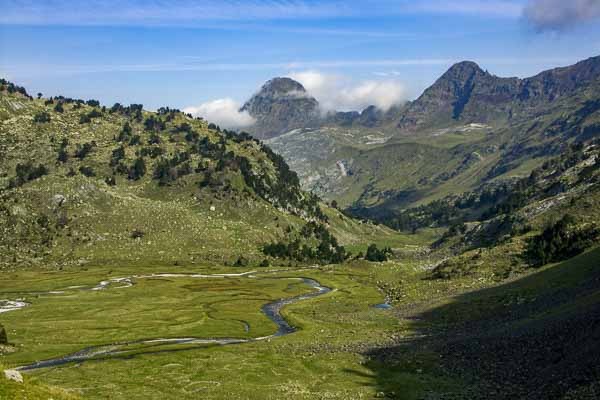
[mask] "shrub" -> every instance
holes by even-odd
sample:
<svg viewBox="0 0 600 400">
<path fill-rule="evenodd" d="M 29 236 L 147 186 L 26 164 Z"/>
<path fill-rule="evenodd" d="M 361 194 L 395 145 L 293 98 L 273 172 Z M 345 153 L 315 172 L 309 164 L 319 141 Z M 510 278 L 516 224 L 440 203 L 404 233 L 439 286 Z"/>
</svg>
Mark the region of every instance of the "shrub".
<svg viewBox="0 0 600 400">
<path fill-rule="evenodd" d="M 145 162 L 143 158 L 140 157 L 135 160 L 133 164 L 130 168 L 128 174 L 128 179 L 133 180 L 138 180 L 145 175 L 146 171 L 146 167 Z"/>
<path fill-rule="evenodd" d="M 39 112 L 35 114 L 34 117 L 33 121 L 37 123 L 45 123 L 50 122 L 51 118 L 49 113 L 45 112 Z"/>
<path fill-rule="evenodd" d="M 130 237 L 133 239 L 140 239 L 144 237 L 145 233 L 142 231 L 138 229 L 135 229 L 131 232 Z"/>
<path fill-rule="evenodd" d="M 80 124 L 90 123 L 93 118 L 97 118 L 103 115 L 102 114 L 102 113 L 95 109 L 94 109 L 89 112 L 86 114 L 82 114 L 80 117 L 80 121 L 79 119 Z"/>
<path fill-rule="evenodd" d="M 128 122 L 126 122 L 120 132 L 118 138 L 117 136 L 117 141 L 122 142 L 128 141 L 132 135 L 132 131 L 131 127 Z"/>
<path fill-rule="evenodd" d="M 87 166 L 81 166 L 79 169 L 80 173 L 87 177 L 93 177 L 95 176 L 95 172 L 94 171 L 91 167 Z"/>
<path fill-rule="evenodd" d="M 236 260 L 234 266 L 239 267 L 244 267 L 248 266 L 249 262 L 245 257 L 241 256 Z"/>
<path fill-rule="evenodd" d="M 32 163 L 29 162 L 24 164 L 17 164 L 15 170 L 17 176 L 9 181 L 9 187 L 17 187 L 22 185 L 29 181 L 34 180 L 48 173 L 48 169 L 42 164 L 40 164 L 35 168 Z"/>
<path fill-rule="evenodd" d="M 64 163 L 68 161 L 69 155 L 67 151 L 68 141 L 65 137 L 61 142 L 57 157 L 57 161 Z"/>
<path fill-rule="evenodd" d="M 91 118 L 87 114 L 84 114 L 80 115 L 79 123 L 82 124 L 90 123 L 91 122 Z"/>
<path fill-rule="evenodd" d="M 77 144 L 77 148 L 75 153 L 75 157 L 80 158 L 78 159 L 83 160 L 92 150 L 96 145 L 95 142 L 89 142 L 82 145 Z"/>
<path fill-rule="evenodd" d="M 129 144 L 129 145 L 133 146 L 136 145 L 140 145 L 141 143 L 141 137 L 139 135 L 135 135 L 130 139 Z"/>
<path fill-rule="evenodd" d="M 125 149 L 122 145 L 112 152 L 110 163 L 110 166 L 114 166 L 118 165 L 121 160 L 125 158 Z"/>
<path fill-rule="evenodd" d="M 0 344 L 7 344 L 8 342 L 8 340 L 5 328 L 1 325 L 0 326 Z"/>
</svg>

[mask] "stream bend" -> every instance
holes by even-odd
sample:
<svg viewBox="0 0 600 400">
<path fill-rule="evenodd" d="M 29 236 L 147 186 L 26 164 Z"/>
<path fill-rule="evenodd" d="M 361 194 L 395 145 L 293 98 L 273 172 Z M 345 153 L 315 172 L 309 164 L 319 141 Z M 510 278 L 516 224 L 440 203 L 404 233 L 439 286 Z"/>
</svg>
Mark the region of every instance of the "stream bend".
<svg viewBox="0 0 600 400">
<path fill-rule="evenodd" d="M 228 345 L 262 341 L 291 334 L 298 330 L 281 315 L 281 311 L 284 306 L 323 295 L 332 291 L 330 287 L 322 286 L 317 280 L 301 277 L 283 277 L 270 279 L 298 279 L 315 290 L 309 293 L 273 301 L 262 306 L 261 312 L 277 325 L 277 331 L 271 335 L 247 339 L 233 338 L 204 338 L 198 337 L 176 338 L 154 338 L 92 346 L 83 349 L 74 353 L 59 357 L 45 360 L 16 368 L 15 370 L 24 371 L 57 366 L 73 362 L 81 363 L 89 360 L 100 359 L 113 356 L 127 356 L 128 352 L 137 351 L 129 356 L 161 352 L 189 350 L 210 345 Z M 254 275 L 255 271 L 237 274 L 217 274 L 213 275 L 197 274 L 162 274 L 142 275 L 106 280 L 91 288 L 83 287 L 72 287 L 67 289 L 86 290 L 106 290 L 111 288 L 118 289 L 134 286 L 134 279 L 164 277 L 175 278 L 179 277 L 194 278 L 214 278 L 241 277 L 261 279 Z M 192 346 L 181 349 L 169 349 L 164 347 L 170 345 L 188 345 Z M 53 291 L 46 294 L 52 294 L 65 293 L 61 291 Z"/>
</svg>

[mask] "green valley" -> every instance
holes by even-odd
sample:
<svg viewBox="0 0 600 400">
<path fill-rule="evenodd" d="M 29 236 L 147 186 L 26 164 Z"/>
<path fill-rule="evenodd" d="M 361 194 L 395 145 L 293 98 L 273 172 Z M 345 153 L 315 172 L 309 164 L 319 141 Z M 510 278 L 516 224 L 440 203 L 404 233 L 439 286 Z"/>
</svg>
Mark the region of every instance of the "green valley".
<svg viewBox="0 0 600 400">
<path fill-rule="evenodd" d="M 140 104 L 107 106 L 93 100 L 28 95 L 25 89 L 3 79 L 0 83 L 0 362 L 0 397 L 8 399 L 373 399 L 590 399 L 599 397 L 600 226 L 599 64 L 597 58 L 527 79 L 498 78 L 470 63 L 458 63 L 417 100 L 382 112 L 318 114 L 318 102 L 289 78 L 271 80 L 242 108 L 255 114 L 257 139 L 242 130 L 228 130 L 188 113 L 166 107 L 149 112 Z"/>
</svg>

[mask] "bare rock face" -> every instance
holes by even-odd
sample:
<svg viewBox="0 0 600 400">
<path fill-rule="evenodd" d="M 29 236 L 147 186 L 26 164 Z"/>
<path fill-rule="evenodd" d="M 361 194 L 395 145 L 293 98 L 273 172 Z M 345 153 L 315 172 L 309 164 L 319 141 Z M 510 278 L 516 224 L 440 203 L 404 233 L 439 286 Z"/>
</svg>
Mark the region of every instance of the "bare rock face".
<svg viewBox="0 0 600 400">
<path fill-rule="evenodd" d="M 455 120 L 464 123 L 480 123 L 507 122 L 514 118 L 525 117 L 549 106 L 560 97 L 571 94 L 576 90 L 600 78 L 600 57 L 594 57 L 568 67 L 552 69 L 526 79 L 497 77 L 483 70 L 474 62 L 466 61 L 455 64 L 418 98 L 396 115 L 390 117 L 396 120 L 397 127 L 408 134 L 422 127 L 435 127 L 451 125 Z"/>
<path fill-rule="evenodd" d="M 319 120 L 319 105 L 316 99 L 308 94 L 301 84 L 289 78 L 274 78 L 263 85 L 259 92 L 244 104 L 240 111 L 247 111 L 257 122 L 247 130 L 258 138 L 263 139 L 274 137 L 295 129 L 308 127 L 316 125 Z"/>
</svg>

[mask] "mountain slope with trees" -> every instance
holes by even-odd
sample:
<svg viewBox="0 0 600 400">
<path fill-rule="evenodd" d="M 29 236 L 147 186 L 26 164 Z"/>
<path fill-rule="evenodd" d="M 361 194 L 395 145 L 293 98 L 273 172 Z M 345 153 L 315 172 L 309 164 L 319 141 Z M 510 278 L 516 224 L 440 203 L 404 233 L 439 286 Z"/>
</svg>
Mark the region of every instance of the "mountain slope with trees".
<svg viewBox="0 0 600 400">
<path fill-rule="evenodd" d="M 140 104 L 103 106 L 96 101 L 60 97 L 34 99 L 22 88 L 4 80 L 0 84 L 0 231 L 2 235 L 0 263 L 5 268 L 30 265 L 62 266 L 71 264 L 135 262 L 151 259 L 170 265 L 191 262 L 237 263 L 240 259 L 258 264 L 266 257 L 262 251 L 263 245 L 286 237 L 290 227 L 299 229 L 309 221 L 329 226 L 340 221 L 339 213 L 333 213 L 331 222 L 316 196 L 301 190 L 298 178 L 283 159 L 269 148 L 247 134 L 228 131 L 165 106 L 156 112 L 147 112 Z M 363 224 L 361 229 L 366 232 L 380 229 Z"/>
</svg>

